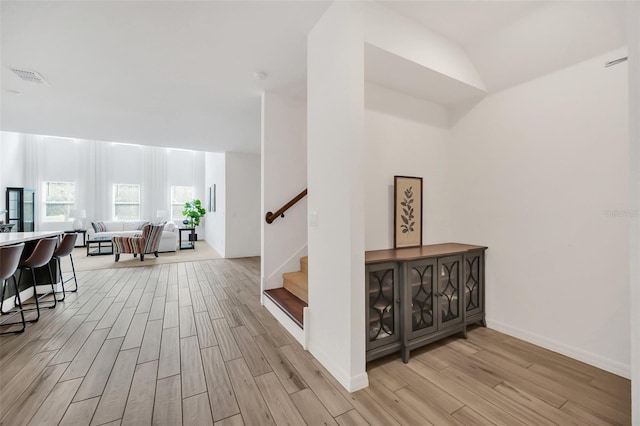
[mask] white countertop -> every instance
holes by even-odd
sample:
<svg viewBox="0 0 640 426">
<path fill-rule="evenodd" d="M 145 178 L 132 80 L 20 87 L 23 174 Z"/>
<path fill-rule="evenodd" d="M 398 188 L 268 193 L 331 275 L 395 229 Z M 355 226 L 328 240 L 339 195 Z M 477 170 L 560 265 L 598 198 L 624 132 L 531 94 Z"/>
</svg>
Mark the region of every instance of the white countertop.
<svg viewBox="0 0 640 426">
<path fill-rule="evenodd" d="M 29 241 L 41 239 L 43 238 L 61 235 L 64 231 L 48 231 L 46 232 L 20 232 L 0 233 L 0 246 L 5 246 L 19 243 Z"/>
</svg>

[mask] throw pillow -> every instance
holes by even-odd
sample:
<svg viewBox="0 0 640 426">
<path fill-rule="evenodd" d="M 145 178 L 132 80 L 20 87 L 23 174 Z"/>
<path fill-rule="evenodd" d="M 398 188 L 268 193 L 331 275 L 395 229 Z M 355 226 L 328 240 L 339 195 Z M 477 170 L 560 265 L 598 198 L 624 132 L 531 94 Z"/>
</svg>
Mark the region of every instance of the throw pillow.
<svg viewBox="0 0 640 426">
<path fill-rule="evenodd" d="M 97 233 L 101 232 L 105 232 L 107 231 L 106 224 L 105 226 L 104 222 L 92 222 L 92 226 L 95 232 Z"/>
</svg>

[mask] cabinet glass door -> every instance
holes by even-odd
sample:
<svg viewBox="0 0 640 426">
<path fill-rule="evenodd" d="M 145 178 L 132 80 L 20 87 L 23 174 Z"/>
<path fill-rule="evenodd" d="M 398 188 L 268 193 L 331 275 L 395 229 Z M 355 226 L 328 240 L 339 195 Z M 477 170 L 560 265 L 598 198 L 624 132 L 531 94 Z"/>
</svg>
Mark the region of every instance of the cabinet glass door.
<svg viewBox="0 0 640 426">
<path fill-rule="evenodd" d="M 406 301 L 406 306 L 411 306 L 411 308 L 406 314 L 405 319 L 407 324 L 411 324 L 410 333 L 410 339 L 432 331 L 435 325 L 434 316 L 435 303 L 434 298 L 434 294 L 436 271 L 437 265 L 435 260 L 424 260 L 409 263 L 407 267 L 407 292 L 410 300 Z"/>
<path fill-rule="evenodd" d="M 15 224 L 13 231 L 17 232 L 20 231 L 20 193 L 18 190 L 8 189 L 7 192 L 7 197 L 8 223 Z"/>
<path fill-rule="evenodd" d="M 374 348 L 398 339 L 399 331 L 398 313 L 396 307 L 396 300 L 398 296 L 397 289 L 397 267 L 381 265 L 372 265 L 367 268 L 366 275 L 368 295 L 368 348 Z"/>
<path fill-rule="evenodd" d="M 24 232 L 33 232 L 35 229 L 34 215 L 35 209 L 35 194 L 33 190 L 25 189 L 23 194 L 24 200 L 23 204 L 24 214 Z"/>
<path fill-rule="evenodd" d="M 465 307 L 467 318 L 474 314 L 483 312 L 483 272 L 482 268 L 484 263 L 483 258 L 483 252 L 473 252 L 464 255 L 464 275 Z"/>
<path fill-rule="evenodd" d="M 438 319 L 439 323 L 439 328 L 447 327 L 448 325 L 459 324 L 462 320 L 461 279 L 461 264 L 462 260 L 461 256 L 452 256 L 438 259 L 438 300 L 440 316 Z"/>
<path fill-rule="evenodd" d="M 33 189 L 21 188 L 7 188 L 6 202 L 8 213 L 8 223 L 16 224 L 12 231 L 19 232 L 33 232 L 35 229 L 35 193 Z"/>
</svg>

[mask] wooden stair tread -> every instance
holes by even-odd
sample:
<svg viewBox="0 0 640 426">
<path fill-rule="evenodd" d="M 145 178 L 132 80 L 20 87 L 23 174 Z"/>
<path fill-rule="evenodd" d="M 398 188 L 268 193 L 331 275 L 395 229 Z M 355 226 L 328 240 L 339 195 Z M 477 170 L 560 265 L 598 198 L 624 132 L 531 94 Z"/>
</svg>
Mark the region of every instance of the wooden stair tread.
<svg viewBox="0 0 640 426">
<path fill-rule="evenodd" d="M 308 273 L 308 256 L 303 256 L 305 257 L 300 258 L 300 268 L 302 272 Z"/>
<path fill-rule="evenodd" d="M 305 302 L 286 289 L 284 288 L 275 288 L 275 289 L 264 290 L 264 294 L 286 313 L 299 327 L 303 328 L 303 308 L 309 306 Z"/>
</svg>

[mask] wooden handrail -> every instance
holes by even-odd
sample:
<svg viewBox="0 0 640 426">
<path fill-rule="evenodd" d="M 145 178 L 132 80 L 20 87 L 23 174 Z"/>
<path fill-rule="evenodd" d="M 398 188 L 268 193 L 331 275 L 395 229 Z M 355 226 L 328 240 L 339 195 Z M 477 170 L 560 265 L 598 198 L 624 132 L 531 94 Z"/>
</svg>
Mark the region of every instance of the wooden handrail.
<svg viewBox="0 0 640 426">
<path fill-rule="evenodd" d="M 285 212 L 294 205 L 300 200 L 307 195 L 307 189 L 305 188 L 302 192 L 295 197 L 274 213 L 270 212 L 266 213 L 265 219 L 268 224 L 270 224 L 274 221 L 279 217 L 284 217 L 284 212 Z"/>
</svg>

